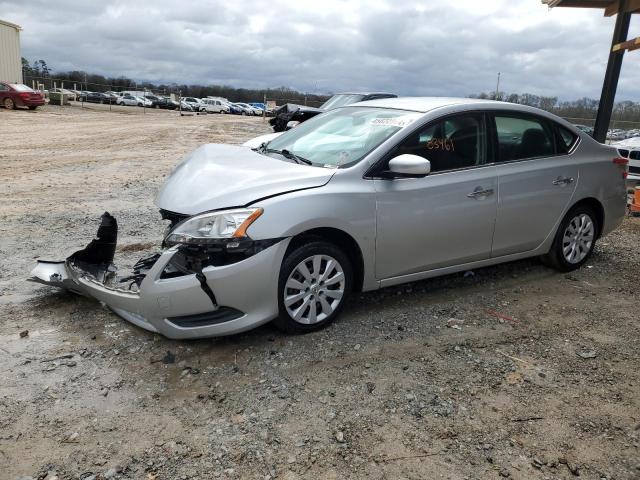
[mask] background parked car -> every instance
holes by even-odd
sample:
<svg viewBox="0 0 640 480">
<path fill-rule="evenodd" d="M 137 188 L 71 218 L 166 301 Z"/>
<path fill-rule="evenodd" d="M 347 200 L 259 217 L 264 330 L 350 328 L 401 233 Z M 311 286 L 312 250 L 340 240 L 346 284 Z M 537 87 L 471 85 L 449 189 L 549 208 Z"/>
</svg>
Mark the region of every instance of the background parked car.
<svg viewBox="0 0 640 480">
<path fill-rule="evenodd" d="M 229 109 L 229 113 L 234 114 L 243 114 L 241 113 L 245 110 L 240 107 L 230 102 L 226 102 L 225 104 Z"/>
<path fill-rule="evenodd" d="M 50 103 L 53 104 L 59 105 L 60 103 L 65 104 L 69 104 L 69 101 L 76 99 L 76 93 L 69 90 L 61 88 L 54 88 L 49 91 L 49 95 Z"/>
<path fill-rule="evenodd" d="M 286 104 L 278 108 L 274 112 L 274 117 L 269 122 L 272 126 L 275 132 L 279 132 L 284 131 L 315 116 L 325 111 L 355 103 L 371 100 L 387 98 L 397 98 L 396 94 L 385 93 L 381 92 L 359 92 L 357 93 L 340 93 L 334 95 L 318 108 L 294 104 Z"/>
<path fill-rule="evenodd" d="M 192 104 L 188 103 L 183 99 L 181 99 L 179 103 L 180 109 L 183 111 L 191 112 L 195 112 L 197 111 L 195 107 Z"/>
<path fill-rule="evenodd" d="M 627 181 L 634 184 L 640 182 L 640 136 L 629 138 L 612 144 L 612 146 L 616 147 L 620 156 L 629 159 L 629 167 Z"/>
<path fill-rule="evenodd" d="M 118 98 L 116 103 L 119 105 L 136 106 L 139 102 L 138 98 L 130 94 L 126 93 L 126 94 L 122 95 Z"/>
<path fill-rule="evenodd" d="M 118 92 L 110 91 L 108 91 L 104 94 L 109 96 L 113 103 L 115 103 L 119 96 Z"/>
<path fill-rule="evenodd" d="M 160 103 L 161 97 L 151 94 L 147 94 L 143 96 L 143 98 L 151 102 L 151 107 L 154 108 L 160 108 Z"/>
<path fill-rule="evenodd" d="M 105 104 L 114 103 L 111 96 L 101 92 L 88 92 L 81 97 L 82 101 L 90 103 L 96 103 Z"/>
<path fill-rule="evenodd" d="M 136 96 L 137 101 L 136 105 L 140 107 L 144 107 L 149 108 L 153 106 L 153 102 L 150 100 L 142 96 Z"/>
<path fill-rule="evenodd" d="M 193 111 L 197 112 L 205 110 L 204 109 L 204 105 L 202 104 L 200 99 L 193 97 L 183 97 L 182 100 L 186 103 L 192 107 Z"/>
<path fill-rule="evenodd" d="M 261 115 L 262 111 L 245 103 L 235 103 L 234 105 L 237 107 L 241 110 L 240 114 L 243 115 Z"/>
<path fill-rule="evenodd" d="M 6 109 L 14 109 L 17 107 L 28 107 L 31 111 L 45 104 L 45 99 L 42 93 L 34 90 L 23 84 L 17 84 L 5 82 L 0 82 L 0 102 Z"/>
<path fill-rule="evenodd" d="M 228 106 L 224 104 L 222 100 L 218 99 L 204 98 L 206 99 L 202 99 L 202 103 L 204 110 L 208 113 L 218 113 L 222 114 L 229 113 L 230 110 Z"/>
<path fill-rule="evenodd" d="M 171 98 L 169 97 L 159 96 L 156 104 L 156 108 L 174 110 L 179 108 L 179 103 L 175 101 L 171 100 Z"/>
<path fill-rule="evenodd" d="M 579 124 L 575 124 L 575 125 L 577 128 L 591 136 L 593 135 L 594 129 L 591 127 Z"/>
</svg>

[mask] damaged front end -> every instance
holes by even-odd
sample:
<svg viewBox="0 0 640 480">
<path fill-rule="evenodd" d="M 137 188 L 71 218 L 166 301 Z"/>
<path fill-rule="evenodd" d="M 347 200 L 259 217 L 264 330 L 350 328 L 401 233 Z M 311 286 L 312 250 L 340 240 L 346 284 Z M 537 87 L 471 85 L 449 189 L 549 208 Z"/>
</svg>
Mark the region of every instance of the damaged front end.
<svg viewBox="0 0 640 480">
<path fill-rule="evenodd" d="M 120 276 L 113 261 L 117 242 L 118 224 L 113 216 L 106 211 L 102 216 L 96 237 L 83 249 L 74 253 L 63 261 L 39 260 L 31 275 L 30 281 L 66 289 L 75 293 L 97 299 L 123 318 L 146 330 L 160 333 L 170 338 L 195 338 L 231 334 L 246 330 L 271 320 L 278 313 L 273 309 L 272 290 L 264 284 L 278 284 L 272 268 L 273 263 L 281 261 L 286 243 L 279 239 L 254 241 L 248 237 L 214 239 L 204 243 L 183 243 L 168 235 L 163 242 L 163 251 L 139 260 L 128 275 Z M 171 221 L 170 232 L 191 218 L 162 210 L 162 217 Z"/>
</svg>

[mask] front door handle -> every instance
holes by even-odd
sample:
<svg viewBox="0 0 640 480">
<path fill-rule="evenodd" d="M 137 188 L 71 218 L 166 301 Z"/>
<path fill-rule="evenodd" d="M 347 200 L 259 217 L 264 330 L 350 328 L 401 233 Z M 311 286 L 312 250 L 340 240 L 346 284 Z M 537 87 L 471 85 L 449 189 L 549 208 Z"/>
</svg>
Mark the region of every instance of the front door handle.
<svg viewBox="0 0 640 480">
<path fill-rule="evenodd" d="M 552 183 L 557 186 L 564 186 L 570 184 L 574 182 L 574 178 L 568 177 L 566 177 L 558 176 Z"/>
<path fill-rule="evenodd" d="M 493 195 L 494 191 L 493 189 L 485 189 L 482 187 L 476 187 L 473 192 L 470 193 L 466 196 L 469 198 L 481 198 Z"/>
</svg>

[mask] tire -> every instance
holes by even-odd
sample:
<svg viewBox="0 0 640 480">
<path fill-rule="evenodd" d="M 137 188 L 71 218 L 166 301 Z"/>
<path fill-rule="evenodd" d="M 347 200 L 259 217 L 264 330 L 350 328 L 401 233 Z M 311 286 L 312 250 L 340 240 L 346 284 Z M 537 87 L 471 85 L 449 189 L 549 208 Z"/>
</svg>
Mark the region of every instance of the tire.
<svg viewBox="0 0 640 480">
<path fill-rule="evenodd" d="M 592 256 L 600 226 L 595 212 L 586 205 L 579 205 L 572 208 L 563 219 L 558 229 L 549 253 L 542 257 L 543 262 L 561 272 L 569 272 L 579 268 Z"/>
<path fill-rule="evenodd" d="M 31 109 L 32 111 L 37 109 L 37 106 L 30 106 L 28 107 L 30 111 Z"/>
<path fill-rule="evenodd" d="M 351 263 L 343 251 L 333 244 L 320 240 L 312 240 L 288 252 L 281 266 L 278 285 L 278 299 L 279 315 L 274 321 L 276 327 L 288 333 L 305 333 L 321 329 L 330 324 L 340 313 L 352 288 L 353 276 Z M 306 265 L 307 279 L 301 274 L 302 265 Z M 290 297 L 290 302 L 285 302 L 285 296 Z M 300 315 L 299 320 L 294 319 L 296 314 Z M 304 290 L 295 288 L 299 285 Z M 313 271 L 317 268 L 318 272 Z"/>
<path fill-rule="evenodd" d="M 4 99 L 3 104 L 6 109 L 13 110 L 16 108 L 16 105 L 14 101 L 10 98 L 5 98 L 5 101 Z"/>
</svg>

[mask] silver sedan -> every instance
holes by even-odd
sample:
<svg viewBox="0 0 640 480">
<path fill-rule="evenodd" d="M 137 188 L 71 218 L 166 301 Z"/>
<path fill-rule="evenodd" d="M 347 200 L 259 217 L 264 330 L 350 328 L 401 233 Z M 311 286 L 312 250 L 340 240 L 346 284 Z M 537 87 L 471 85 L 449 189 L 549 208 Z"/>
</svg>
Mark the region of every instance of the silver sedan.
<svg viewBox="0 0 640 480">
<path fill-rule="evenodd" d="M 131 273 L 119 275 L 113 262 L 117 236 L 117 220 L 105 212 L 97 237 L 86 248 L 61 261 L 39 261 L 30 279 L 97 298 L 124 318 L 141 327 L 174 338 L 193 338 L 239 333 L 270 321 L 288 332 L 307 332 L 326 326 L 340 313 L 351 292 L 370 290 L 534 256 L 563 272 L 575 269 L 587 262 L 597 240 L 617 227 L 625 214 L 627 159 L 619 158 L 615 149 L 598 143 L 564 120 L 538 109 L 498 102 L 445 98 L 401 98 L 370 101 L 329 111 L 286 132 L 261 138 L 250 147 L 209 144 L 198 148 L 173 170 L 155 200 L 168 226 L 161 252 L 140 260 Z"/>
</svg>

